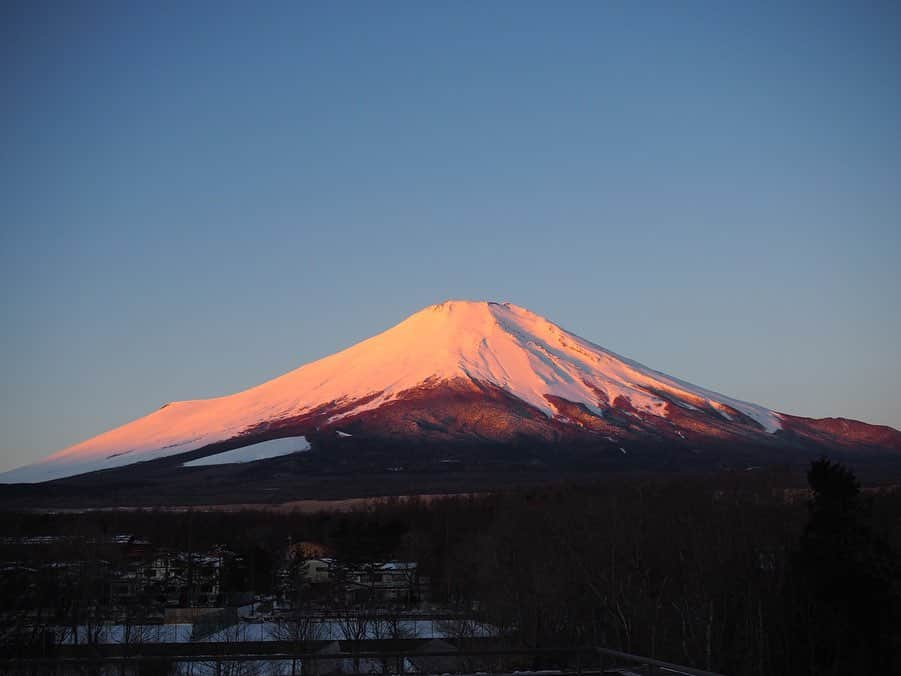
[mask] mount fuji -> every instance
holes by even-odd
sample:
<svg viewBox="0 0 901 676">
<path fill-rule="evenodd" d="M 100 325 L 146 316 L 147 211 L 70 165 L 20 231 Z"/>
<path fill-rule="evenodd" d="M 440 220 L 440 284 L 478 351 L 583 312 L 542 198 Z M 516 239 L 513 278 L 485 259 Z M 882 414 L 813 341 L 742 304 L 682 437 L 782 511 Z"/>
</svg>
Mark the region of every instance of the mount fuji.
<svg viewBox="0 0 901 676">
<path fill-rule="evenodd" d="M 1 483 L 28 483 L 123 478 L 140 482 L 145 476 L 208 477 L 218 468 L 267 468 L 287 480 L 304 472 L 406 472 L 471 468 L 545 467 L 568 462 L 590 466 L 677 467 L 695 465 L 742 467 L 748 464 L 786 462 L 820 453 L 897 455 L 901 448 L 901 431 L 840 418 L 814 419 L 793 416 L 713 392 L 646 367 L 592 343 L 523 308 L 508 303 L 449 301 L 423 309 L 385 332 L 260 385 L 226 397 L 170 403 L 144 417 L 63 450 L 39 462 L 0 475 Z"/>
</svg>

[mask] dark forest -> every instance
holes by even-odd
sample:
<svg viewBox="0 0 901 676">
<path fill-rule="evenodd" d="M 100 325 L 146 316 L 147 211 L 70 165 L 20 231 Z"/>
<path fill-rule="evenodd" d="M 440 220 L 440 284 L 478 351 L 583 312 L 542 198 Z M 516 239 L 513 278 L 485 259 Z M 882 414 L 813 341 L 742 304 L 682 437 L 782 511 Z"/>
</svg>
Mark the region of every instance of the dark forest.
<svg viewBox="0 0 901 676">
<path fill-rule="evenodd" d="M 269 511 L 103 511 L 66 514 L 4 513 L 0 518 L 3 560 L 110 559 L 118 554 L 98 544 L 104 535 L 127 533 L 175 550 L 198 551 L 223 544 L 240 554 L 245 567 L 231 572 L 230 587 L 264 593 L 273 590 L 277 566 L 291 540 L 323 543 L 343 561 L 415 560 L 431 582 L 431 598 L 447 607 L 463 607 L 504 631 L 517 646 L 532 648 L 599 645 L 734 675 L 864 673 L 898 673 L 901 521 L 901 494 L 892 489 L 862 490 L 851 471 L 823 459 L 810 465 L 807 489 L 788 473 L 773 470 L 722 475 L 566 484 L 473 496 L 384 499 L 350 510 L 304 514 Z M 32 580 L 24 593 L 21 580 L 7 574 L 0 591 L 6 607 L 39 603 L 28 594 L 55 593 Z M 59 543 L 40 548 L 15 544 L 25 537 L 59 533 L 85 536 L 76 543 Z"/>
</svg>

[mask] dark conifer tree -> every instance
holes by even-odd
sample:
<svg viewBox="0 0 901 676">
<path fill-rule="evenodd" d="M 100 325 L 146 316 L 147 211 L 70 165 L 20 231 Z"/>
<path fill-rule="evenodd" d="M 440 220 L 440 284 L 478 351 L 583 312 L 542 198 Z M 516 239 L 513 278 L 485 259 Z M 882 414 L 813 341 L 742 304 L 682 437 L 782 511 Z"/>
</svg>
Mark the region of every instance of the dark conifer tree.
<svg viewBox="0 0 901 676">
<path fill-rule="evenodd" d="M 800 650 L 792 658 L 795 673 L 828 674 L 864 673 L 901 673 L 901 664 L 898 659 L 899 615 L 901 600 L 898 558 L 885 539 L 873 530 L 869 503 L 853 473 L 842 465 L 823 458 L 812 463 L 807 476 L 811 491 L 808 522 L 802 534 L 791 581 L 794 587 L 792 612 Z"/>
</svg>

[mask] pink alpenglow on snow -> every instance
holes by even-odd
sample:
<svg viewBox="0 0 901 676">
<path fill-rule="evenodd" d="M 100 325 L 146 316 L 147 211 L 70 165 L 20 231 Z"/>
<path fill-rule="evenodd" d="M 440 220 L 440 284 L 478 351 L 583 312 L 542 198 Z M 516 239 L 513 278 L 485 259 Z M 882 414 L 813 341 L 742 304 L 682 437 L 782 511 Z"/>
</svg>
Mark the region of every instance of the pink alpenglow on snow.
<svg viewBox="0 0 901 676">
<path fill-rule="evenodd" d="M 449 301 L 422 309 L 389 330 L 331 356 L 312 362 L 273 380 L 227 397 L 170 403 L 151 414 L 59 452 L 38 463 L 0 475 L 0 482 L 39 482 L 184 453 L 246 434 L 268 421 L 283 420 L 334 405 L 336 411 L 326 423 L 346 422 L 365 411 L 372 411 L 417 388 L 463 379 L 500 389 L 551 417 L 562 415 L 553 402 L 555 398 L 581 405 L 602 416 L 601 401 L 627 400 L 636 412 L 666 417 L 668 403 L 676 402 L 681 408 L 713 410 L 729 421 L 735 411 L 760 425 L 761 430 L 772 434 L 781 428 L 780 415 L 763 407 L 733 399 L 666 375 L 600 347 L 517 305 L 486 302 Z"/>
</svg>

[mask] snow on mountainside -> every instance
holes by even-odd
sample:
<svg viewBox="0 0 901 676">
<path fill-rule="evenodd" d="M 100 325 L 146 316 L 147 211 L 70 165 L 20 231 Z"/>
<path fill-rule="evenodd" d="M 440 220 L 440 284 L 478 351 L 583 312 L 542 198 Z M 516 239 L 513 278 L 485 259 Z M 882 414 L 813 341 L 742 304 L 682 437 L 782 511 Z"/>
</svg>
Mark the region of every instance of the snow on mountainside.
<svg viewBox="0 0 901 676">
<path fill-rule="evenodd" d="M 0 475 L 0 483 L 43 481 L 188 452 L 247 433 L 267 423 L 318 412 L 328 424 L 345 421 L 403 398 L 405 392 L 461 379 L 498 388 L 551 417 L 565 417 L 559 400 L 581 405 L 601 417 L 605 407 L 625 400 L 634 411 L 666 418 L 672 404 L 687 411 L 702 411 L 758 429 L 760 433 L 774 433 L 782 428 L 780 415 L 765 408 L 726 397 L 642 366 L 568 332 L 518 305 L 463 301 L 449 301 L 423 309 L 387 331 L 336 354 L 308 364 L 259 386 L 226 397 L 173 403 L 139 419 L 61 451 L 36 464 Z"/>
<path fill-rule="evenodd" d="M 311 446 L 304 436 L 297 437 L 284 437 L 252 444 L 227 451 L 203 457 L 184 463 L 184 467 L 196 467 L 223 464 L 251 462 L 278 457 L 283 455 L 310 450 Z"/>
</svg>

